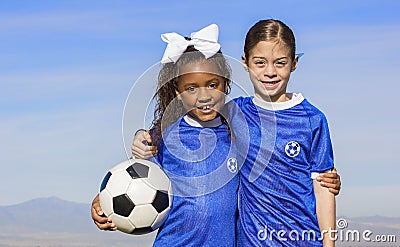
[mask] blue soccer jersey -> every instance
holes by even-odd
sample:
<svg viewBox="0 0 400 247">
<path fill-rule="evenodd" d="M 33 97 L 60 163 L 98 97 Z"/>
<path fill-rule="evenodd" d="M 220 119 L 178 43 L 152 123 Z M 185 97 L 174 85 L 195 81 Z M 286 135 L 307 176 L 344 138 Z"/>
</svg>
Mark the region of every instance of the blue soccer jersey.
<svg viewBox="0 0 400 247">
<path fill-rule="evenodd" d="M 237 218 L 238 174 L 238 166 L 235 148 L 232 144 L 230 133 L 226 125 L 222 124 L 220 118 L 207 122 L 198 122 L 186 115 L 170 126 L 164 134 L 156 160 L 163 168 L 171 180 L 174 194 L 172 205 L 168 218 L 159 230 L 153 246 L 236 246 L 236 234 L 235 230 Z"/>
<path fill-rule="evenodd" d="M 327 121 L 322 112 L 312 105 L 300 94 L 293 94 L 292 100 L 279 103 L 269 103 L 253 97 L 241 97 L 234 100 L 231 105 L 237 104 L 246 119 L 246 123 L 236 119 L 236 110 L 231 110 L 232 117 L 231 122 L 235 136 L 249 136 L 249 138 L 236 138 L 239 160 L 245 160 L 240 172 L 238 236 L 238 246 L 322 246 L 321 236 L 316 213 L 316 201 L 313 189 L 312 173 L 322 172 L 333 168 L 333 154 Z"/>
</svg>

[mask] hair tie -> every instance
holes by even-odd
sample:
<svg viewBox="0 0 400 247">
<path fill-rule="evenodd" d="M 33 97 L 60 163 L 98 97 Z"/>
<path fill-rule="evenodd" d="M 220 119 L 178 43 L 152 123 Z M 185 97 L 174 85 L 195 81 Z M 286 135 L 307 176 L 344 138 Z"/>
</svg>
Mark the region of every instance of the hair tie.
<svg viewBox="0 0 400 247">
<path fill-rule="evenodd" d="M 161 35 L 162 40 L 168 43 L 161 61 L 162 64 L 173 62 L 174 63 L 177 61 L 187 48 L 188 46 L 192 45 L 205 56 L 206 59 L 216 54 L 220 49 L 220 45 L 218 42 L 218 27 L 216 24 L 212 24 L 196 32 L 191 33 L 191 40 L 187 40 L 182 36 L 174 32 L 170 33 L 166 33 Z"/>
</svg>

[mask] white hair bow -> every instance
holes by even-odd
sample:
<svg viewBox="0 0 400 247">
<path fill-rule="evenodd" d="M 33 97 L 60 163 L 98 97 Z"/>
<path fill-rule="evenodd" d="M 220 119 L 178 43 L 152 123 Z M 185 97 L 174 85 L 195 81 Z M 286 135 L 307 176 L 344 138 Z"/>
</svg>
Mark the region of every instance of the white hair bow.
<svg viewBox="0 0 400 247">
<path fill-rule="evenodd" d="M 187 40 L 182 36 L 174 32 L 172 33 L 166 33 L 161 35 L 162 40 L 168 43 L 161 62 L 163 64 L 172 62 L 175 63 L 189 46 L 192 45 L 204 55 L 207 59 L 212 56 L 216 54 L 220 49 L 220 45 L 218 42 L 218 27 L 216 24 L 212 24 L 196 32 L 194 32 L 190 35 L 191 40 Z"/>
</svg>

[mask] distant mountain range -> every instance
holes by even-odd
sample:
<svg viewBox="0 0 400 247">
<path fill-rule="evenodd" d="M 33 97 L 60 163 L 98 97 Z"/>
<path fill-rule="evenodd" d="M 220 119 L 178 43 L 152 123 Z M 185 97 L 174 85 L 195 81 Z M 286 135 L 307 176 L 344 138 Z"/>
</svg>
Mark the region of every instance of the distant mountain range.
<svg viewBox="0 0 400 247">
<path fill-rule="evenodd" d="M 34 199 L 20 204 L 5 206 L 0 206 L 0 247 L 5 247 L 52 246 L 56 247 L 67 246 L 113 246 L 128 247 L 141 246 L 139 247 L 151 246 L 155 233 L 139 236 L 130 235 L 119 232 L 106 232 L 98 230 L 91 219 L 90 210 L 90 204 L 72 202 L 63 200 L 56 197 Z M 400 217 L 389 217 L 375 216 L 351 218 L 343 216 L 336 217 L 343 222 L 342 229 L 338 228 L 344 235 L 352 231 L 357 231 L 361 234 L 365 231 L 373 231 L 369 238 L 373 238 L 377 235 L 392 235 L 396 237 L 390 242 L 379 243 L 375 241 L 366 242 L 360 234 L 360 241 L 352 241 L 351 236 L 348 242 L 343 236 L 342 240 L 337 242 L 337 246 L 400 246 Z"/>
<path fill-rule="evenodd" d="M 20 204 L 5 206 L 0 206 L 0 247 L 35 247 L 42 246 L 64 247 L 77 246 L 81 247 L 90 246 L 102 247 L 102 246 L 139 247 L 151 246 L 155 235 L 153 233 L 141 236 L 129 235 L 118 231 L 114 232 L 107 232 L 98 230 L 91 218 L 90 204 L 72 202 L 63 200 L 56 197 L 34 199 Z"/>
<path fill-rule="evenodd" d="M 0 226 L 3 232 L 7 231 L 32 232 L 45 231 L 50 233 L 57 232 L 67 232 L 71 233 L 88 232 L 94 232 L 94 225 L 91 220 L 90 211 L 90 204 L 78 203 L 63 200 L 56 197 L 50 197 L 48 198 L 41 198 L 35 199 L 19 204 L 8 206 L 0 206 Z"/>
</svg>

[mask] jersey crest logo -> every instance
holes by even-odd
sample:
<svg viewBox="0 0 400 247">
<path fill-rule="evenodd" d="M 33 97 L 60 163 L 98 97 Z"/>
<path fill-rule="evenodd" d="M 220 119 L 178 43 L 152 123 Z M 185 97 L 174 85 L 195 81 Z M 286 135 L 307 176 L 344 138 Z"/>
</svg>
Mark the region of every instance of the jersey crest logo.
<svg viewBox="0 0 400 247">
<path fill-rule="evenodd" d="M 297 142 L 293 141 L 292 141 L 288 143 L 287 143 L 285 147 L 285 151 L 286 155 L 292 158 L 296 157 L 300 152 L 300 146 Z"/>
<path fill-rule="evenodd" d="M 229 158 L 227 161 L 227 166 L 228 170 L 232 173 L 236 173 L 238 168 L 237 162 L 236 158 Z"/>
</svg>

